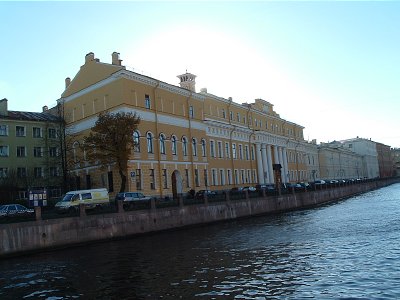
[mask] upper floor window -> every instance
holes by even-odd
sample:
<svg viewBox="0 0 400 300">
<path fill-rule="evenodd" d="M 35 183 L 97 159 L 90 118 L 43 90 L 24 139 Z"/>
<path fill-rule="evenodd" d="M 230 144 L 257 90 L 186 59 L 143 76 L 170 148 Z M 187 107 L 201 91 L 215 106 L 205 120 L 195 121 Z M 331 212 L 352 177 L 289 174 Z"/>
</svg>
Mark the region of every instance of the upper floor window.
<svg viewBox="0 0 400 300">
<path fill-rule="evenodd" d="M 190 118 L 194 118 L 194 110 L 193 106 L 189 106 L 189 116 Z"/>
<path fill-rule="evenodd" d="M 237 113 L 237 121 L 240 122 L 241 118 L 240 117 L 240 113 Z"/>
<path fill-rule="evenodd" d="M 42 167 L 34 167 L 34 176 L 35 178 L 39 178 L 43 177 L 43 171 Z"/>
<path fill-rule="evenodd" d="M 9 155 L 9 148 L 8 146 L 0 145 L 0 157 L 8 157 Z"/>
<path fill-rule="evenodd" d="M 150 109 L 151 107 L 151 103 L 150 96 L 146 94 L 145 97 L 145 108 Z"/>
<path fill-rule="evenodd" d="M 24 146 L 17 146 L 17 157 L 25 157 L 26 155 L 26 147 Z"/>
<path fill-rule="evenodd" d="M 18 167 L 17 170 L 17 177 L 19 178 L 23 178 L 27 176 L 27 171 L 25 167 Z"/>
<path fill-rule="evenodd" d="M 0 178 L 6 178 L 8 174 L 8 168 L 0 167 Z"/>
<path fill-rule="evenodd" d="M 235 160 L 237 158 L 236 145 L 237 144 L 232 144 L 232 156 Z"/>
<path fill-rule="evenodd" d="M 201 141 L 201 145 L 202 155 L 204 158 L 206 155 L 206 142 L 203 138 Z"/>
<path fill-rule="evenodd" d="M 165 141 L 166 140 L 165 135 L 161 133 L 159 137 L 160 147 L 160 153 L 162 154 L 166 154 L 166 150 Z"/>
<path fill-rule="evenodd" d="M 220 141 L 218 141 L 218 157 L 221 158 L 223 157 L 223 155 L 222 142 Z"/>
<path fill-rule="evenodd" d="M 188 138 L 184 137 L 182 139 L 182 144 L 183 156 L 187 156 L 187 139 Z"/>
<path fill-rule="evenodd" d="M 210 155 L 211 157 L 215 157 L 215 146 L 214 141 L 210 141 Z"/>
<path fill-rule="evenodd" d="M 226 117 L 226 114 L 224 109 L 222 109 L 222 116 L 225 120 Z"/>
<path fill-rule="evenodd" d="M 0 125 L 0 136 L 8 136 L 8 126 L 6 125 Z"/>
<path fill-rule="evenodd" d="M 195 138 L 193 138 L 192 141 L 192 148 L 193 156 L 197 156 L 197 142 Z"/>
<path fill-rule="evenodd" d="M 152 133 L 148 132 L 146 138 L 147 136 L 147 152 L 149 153 L 153 153 L 153 137 Z"/>
<path fill-rule="evenodd" d="M 225 154 L 227 158 L 230 158 L 230 150 L 229 143 L 227 142 L 225 142 Z"/>
<path fill-rule="evenodd" d="M 57 147 L 49 147 L 49 157 L 57 157 L 57 151 L 58 153 L 57 148 Z"/>
<path fill-rule="evenodd" d="M 42 136 L 42 129 L 38 127 L 33 127 L 33 137 L 36 138 L 41 138 Z"/>
<path fill-rule="evenodd" d="M 56 129 L 54 128 L 49 128 L 48 131 L 48 137 L 54 139 L 56 138 Z"/>
<path fill-rule="evenodd" d="M 34 157 L 42 157 L 43 155 L 42 147 L 34 147 Z"/>
<path fill-rule="evenodd" d="M 230 120 L 233 120 L 233 113 L 234 112 L 230 111 Z"/>
<path fill-rule="evenodd" d="M 175 155 L 177 155 L 177 140 L 176 136 L 172 136 L 171 139 L 172 154 Z"/>
<path fill-rule="evenodd" d="M 133 146 L 134 152 L 140 152 L 140 135 L 138 131 L 134 131 L 133 133 L 133 137 L 134 147 Z"/>
<path fill-rule="evenodd" d="M 25 127 L 23 126 L 16 126 L 16 135 L 17 137 L 21 137 L 26 136 L 25 129 Z"/>
</svg>

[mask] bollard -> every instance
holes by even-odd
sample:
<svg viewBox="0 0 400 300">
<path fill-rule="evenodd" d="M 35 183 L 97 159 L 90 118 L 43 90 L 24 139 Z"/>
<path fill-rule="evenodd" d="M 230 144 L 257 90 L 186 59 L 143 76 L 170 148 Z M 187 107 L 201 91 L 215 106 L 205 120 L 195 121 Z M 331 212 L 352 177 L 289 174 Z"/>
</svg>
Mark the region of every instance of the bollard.
<svg viewBox="0 0 400 300">
<path fill-rule="evenodd" d="M 86 215 L 85 204 L 81 204 L 83 203 L 79 204 L 80 216 L 81 217 L 85 217 Z"/>
<path fill-rule="evenodd" d="M 42 208 L 39 206 L 35 206 L 34 208 L 35 216 L 35 220 L 38 221 L 42 220 Z"/>
<path fill-rule="evenodd" d="M 151 211 L 153 211 L 153 213 L 156 209 L 156 205 L 155 198 L 151 198 L 150 201 Z"/>
<path fill-rule="evenodd" d="M 117 212 L 120 213 L 124 212 L 123 204 L 123 200 L 117 200 Z"/>
</svg>

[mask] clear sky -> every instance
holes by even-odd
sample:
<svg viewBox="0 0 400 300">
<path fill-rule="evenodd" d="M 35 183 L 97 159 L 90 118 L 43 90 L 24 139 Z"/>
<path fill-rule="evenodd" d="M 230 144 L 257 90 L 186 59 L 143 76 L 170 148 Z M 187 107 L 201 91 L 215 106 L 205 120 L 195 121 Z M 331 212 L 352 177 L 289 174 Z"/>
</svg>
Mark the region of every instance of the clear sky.
<svg viewBox="0 0 400 300">
<path fill-rule="evenodd" d="M 326 142 L 357 137 L 367 138 L 394 147 L 400 147 L 400 2 L 326 1 L 301 2 L 297 1 L 270 1 L 244 2 L 232 1 L 92 2 L 0 2 L 0 99 L 7 98 L 9 110 L 40 111 L 44 105 L 53 106 L 63 91 L 66 77 L 74 77 L 84 63 L 84 56 L 91 51 L 103 62 L 111 63 L 111 53 L 117 51 L 127 68 L 175 85 L 179 84 L 177 75 L 189 72 L 197 75 L 197 91 L 204 87 L 211 93 L 225 98 L 232 97 L 236 103 L 253 102 L 255 98 L 262 98 L 274 104 L 274 109 L 283 118 L 305 127 L 305 139 Z"/>
</svg>

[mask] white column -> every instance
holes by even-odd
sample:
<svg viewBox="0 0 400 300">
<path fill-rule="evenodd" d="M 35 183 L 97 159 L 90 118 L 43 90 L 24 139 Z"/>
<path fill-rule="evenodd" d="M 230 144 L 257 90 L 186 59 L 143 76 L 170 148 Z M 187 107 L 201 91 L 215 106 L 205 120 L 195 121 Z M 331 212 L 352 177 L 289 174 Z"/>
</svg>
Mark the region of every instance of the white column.
<svg viewBox="0 0 400 300">
<path fill-rule="evenodd" d="M 257 165 L 258 179 L 258 183 L 261 184 L 263 183 L 264 174 L 263 169 L 263 165 L 261 151 L 261 146 L 260 144 L 256 144 L 256 149 Z"/>
<path fill-rule="evenodd" d="M 262 182 L 267 183 L 268 181 L 268 164 L 267 157 L 266 146 L 264 143 L 261 148 L 262 159 L 263 163 L 263 177 L 264 181 Z"/>
<path fill-rule="evenodd" d="M 283 160 L 285 171 L 285 182 L 287 182 L 289 181 L 288 178 L 289 169 L 288 171 L 287 153 L 287 148 L 283 148 Z"/>
<path fill-rule="evenodd" d="M 283 161 L 282 147 L 278 147 L 278 154 L 279 160 L 279 164 L 281 164 L 281 177 L 282 183 L 285 183 L 285 170 L 284 166 Z"/>
<path fill-rule="evenodd" d="M 268 174 L 269 176 L 268 183 L 274 183 L 274 176 L 272 162 L 272 156 L 271 145 L 267 145 L 267 151 L 268 169 Z"/>
</svg>

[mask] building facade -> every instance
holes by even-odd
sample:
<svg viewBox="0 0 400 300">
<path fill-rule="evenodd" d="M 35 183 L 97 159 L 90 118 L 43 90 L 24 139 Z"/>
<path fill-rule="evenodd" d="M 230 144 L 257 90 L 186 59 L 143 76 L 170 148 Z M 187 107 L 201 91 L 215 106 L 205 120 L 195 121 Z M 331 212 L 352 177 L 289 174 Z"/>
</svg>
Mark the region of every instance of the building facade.
<svg viewBox="0 0 400 300">
<path fill-rule="evenodd" d="M 138 143 L 131 155 L 127 172 L 130 177 L 128 190 L 140 190 L 149 195 L 160 196 L 175 196 L 190 190 L 213 189 L 229 189 L 233 187 L 270 183 L 297 181 L 305 180 L 308 175 L 306 145 L 303 136 L 303 127 L 283 119 L 275 112 L 271 103 L 258 98 L 252 103 L 238 104 L 230 98 L 226 99 L 209 93 L 206 89 L 196 92 L 195 80 L 196 76 L 190 73 L 179 75 L 179 87 L 128 70 L 122 64 L 118 53 L 113 52 L 111 64 L 101 62 L 91 53 L 86 55 L 84 64 L 73 80 L 66 78 L 66 88 L 58 102 L 63 108 L 68 135 L 74 137 L 72 156 L 74 163 L 71 172 L 77 179 L 81 188 L 88 186 L 107 187 L 112 192 L 118 191 L 120 184 L 115 167 L 111 165 L 105 170 L 86 161 L 83 140 L 95 123 L 99 113 L 106 111 L 111 112 L 135 112 L 141 119 L 138 130 L 132 133 L 132 138 Z"/>
<path fill-rule="evenodd" d="M 8 100 L 3 98 L 0 102 L 0 184 L 3 190 L 7 189 L 26 190 L 33 187 L 51 187 L 60 186 L 61 179 L 60 160 L 59 133 L 60 119 L 48 112 L 45 106 L 43 113 L 32 112 L 8 111 Z"/>
<path fill-rule="evenodd" d="M 391 150 L 390 146 L 385 145 L 381 143 L 376 143 L 376 148 L 378 157 L 379 175 L 380 178 L 385 178 L 393 176 L 393 161 L 391 155 Z"/>
</svg>

